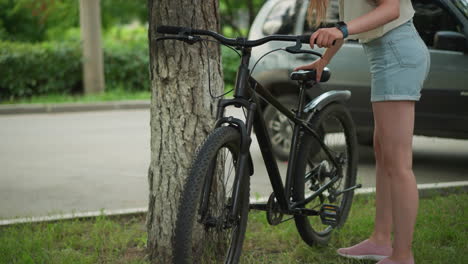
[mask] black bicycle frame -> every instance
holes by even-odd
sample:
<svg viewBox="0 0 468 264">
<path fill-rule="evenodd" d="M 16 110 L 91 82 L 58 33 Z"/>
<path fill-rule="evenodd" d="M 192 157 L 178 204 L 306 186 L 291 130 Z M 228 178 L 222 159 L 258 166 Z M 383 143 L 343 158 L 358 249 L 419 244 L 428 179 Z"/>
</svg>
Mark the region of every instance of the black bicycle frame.
<svg viewBox="0 0 468 264">
<path fill-rule="evenodd" d="M 255 131 L 262 155 L 270 180 L 275 196 L 282 212 L 290 214 L 311 215 L 315 215 L 319 213 L 313 210 L 305 211 L 303 206 L 312 200 L 334 183 L 340 178 L 338 174 L 330 181 L 309 197 L 303 200 L 292 203 L 289 200 L 291 189 L 293 185 L 297 155 L 297 142 L 303 134 L 303 129 L 305 129 L 317 140 L 328 157 L 337 168 L 341 169 L 341 165 L 337 161 L 328 148 L 314 131 L 303 118 L 303 111 L 305 100 L 305 89 L 300 89 L 298 106 L 298 110 L 295 114 L 280 103 L 273 97 L 269 91 L 264 88 L 255 80 L 250 76 L 249 63 L 251 55 L 251 48 L 241 48 L 242 54 L 241 63 L 238 69 L 233 99 L 224 99 L 219 101 L 218 106 L 216 128 L 226 123 L 239 129 L 241 136 L 241 149 L 238 163 L 236 165 L 236 172 L 233 189 L 233 209 L 230 216 L 234 217 L 238 213 L 239 205 L 240 186 L 245 182 L 241 175 L 248 177 L 245 171 L 250 158 L 249 148 L 251 143 L 251 138 L 252 126 Z M 284 187 L 280 174 L 276 160 L 272 151 L 272 144 L 265 123 L 257 94 L 283 114 L 295 124 L 292 139 L 291 150 L 295 150 L 290 153 L 289 161 L 286 178 L 286 184 Z M 247 108 L 247 113 L 245 123 L 238 119 L 231 117 L 224 117 L 225 108 L 230 105 Z M 265 205 L 260 205 L 252 208 L 264 210 Z M 250 175 L 253 175 L 252 167 Z"/>
</svg>

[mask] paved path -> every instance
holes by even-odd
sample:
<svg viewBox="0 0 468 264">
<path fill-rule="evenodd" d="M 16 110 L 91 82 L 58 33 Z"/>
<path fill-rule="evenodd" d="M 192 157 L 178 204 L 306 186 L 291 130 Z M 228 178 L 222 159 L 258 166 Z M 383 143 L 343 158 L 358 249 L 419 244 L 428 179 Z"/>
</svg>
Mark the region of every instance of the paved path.
<svg viewBox="0 0 468 264">
<path fill-rule="evenodd" d="M 80 211 L 141 207 L 145 206 L 147 199 L 147 174 L 150 155 L 149 143 L 150 133 L 148 110 L 85 112 L 76 113 L 0 116 L 0 218 L 53 214 L 61 212 Z"/>
<path fill-rule="evenodd" d="M 87 112 L 54 114 L 10 115 L 0 116 L 0 219 L 29 216 L 36 216 L 77 211 L 94 211 L 102 209 L 118 209 L 147 207 L 147 173 L 150 156 L 149 140 L 150 134 L 148 110 L 126 110 L 121 111 Z M 468 180 L 468 141 L 420 137 L 415 137 L 414 146 L 414 167 L 418 183 L 443 182 Z M 359 181 L 366 187 L 375 186 L 373 156 L 371 147 L 360 147 Z M 256 172 L 252 181 L 252 195 L 264 196 L 270 194 L 269 180 L 261 166 L 256 166 Z M 258 147 L 254 145 L 253 156 L 256 164 L 262 161 Z M 280 167 L 284 172 L 287 164 L 281 163 Z"/>
</svg>

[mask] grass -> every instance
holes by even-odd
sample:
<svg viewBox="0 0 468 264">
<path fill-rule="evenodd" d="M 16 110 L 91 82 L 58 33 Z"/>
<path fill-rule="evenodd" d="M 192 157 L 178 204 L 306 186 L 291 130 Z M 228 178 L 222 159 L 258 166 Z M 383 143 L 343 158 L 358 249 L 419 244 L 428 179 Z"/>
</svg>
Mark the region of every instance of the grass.
<svg viewBox="0 0 468 264">
<path fill-rule="evenodd" d="M 19 263 L 23 264 L 36 263 L 91 263 L 146 263 L 144 259 L 145 253 L 146 235 L 143 223 L 144 216 L 128 218 L 110 218 L 102 216 L 89 220 L 79 220 L 63 221 L 52 223 L 46 223 L 26 224 L 0 228 L 0 263 Z"/>
<path fill-rule="evenodd" d="M 247 237 L 243 251 L 243 263 L 325 263 L 329 264 L 376 263 L 371 261 L 355 261 L 336 256 L 336 249 L 349 246 L 364 240 L 371 234 L 375 211 L 374 200 L 371 196 L 356 196 L 348 221 L 343 228 L 335 231 L 327 247 L 310 247 L 303 242 L 296 230 L 294 222 L 290 221 L 277 226 L 269 226 L 265 219 L 264 214 L 255 214 L 249 215 L 249 223 Z M 468 256 L 464 253 L 468 252 L 468 193 L 457 195 L 452 195 L 445 197 L 435 197 L 428 199 L 421 199 L 414 237 L 413 247 L 416 263 L 447 264 L 445 263 L 458 264 L 468 263 Z"/>
<path fill-rule="evenodd" d="M 18 225 L 0 228 L 0 263 L 148 263 L 145 257 L 146 234 L 143 215 L 131 217 L 99 217 L 92 219 Z M 363 261 L 352 261 L 339 257 L 334 253 L 337 248 L 351 245 L 368 237 L 373 227 L 374 205 L 373 196 L 356 196 L 349 219 L 343 228 L 335 231 L 327 247 L 309 247 L 301 239 L 292 220 L 274 227 L 267 225 L 264 212 L 254 212 L 249 215 L 249 224 L 241 260 L 242 264 L 259 263 L 309 263 L 344 264 L 375 263 Z M 468 263 L 468 225 L 468 193 L 434 197 L 429 199 L 421 199 L 414 240 L 414 252 L 417 263 L 427 263 L 436 264 L 440 263 L 461 264 Z"/>
<path fill-rule="evenodd" d="M 0 101 L 0 104 L 41 104 L 64 103 L 71 103 L 76 102 L 85 103 L 96 102 L 109 101 L 132 100 L 149 100 L 151 96 L 151 91 L 130 92 L 123 90 L 111 90 L 103 93 L 91 95 L 71 95 L 53 94 L 45 96 L 34 96 L 34 97 L 11 100 Z"/>
</svg>

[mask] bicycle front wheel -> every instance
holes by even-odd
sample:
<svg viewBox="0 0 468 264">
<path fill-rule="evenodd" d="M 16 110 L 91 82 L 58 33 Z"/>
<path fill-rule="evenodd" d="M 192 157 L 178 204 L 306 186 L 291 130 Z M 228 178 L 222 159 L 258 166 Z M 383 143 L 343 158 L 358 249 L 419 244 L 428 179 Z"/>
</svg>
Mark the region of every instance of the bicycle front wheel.
<svg viewBox="0 0 468 264">
<path fill-rule="evenodd" d="M 248 167 L 242 175 L 244 180 L 240 187 L 239 208 L 239 213 L 233 217 L 230 217 L 233 201 L 232 196 L 234 191 L 236 167 L 240 152 L 240 134 L 237 129 L 230 127 L 220 127 L 212 132 L 198 150 L 183 190 L 179 208 L 175 231 L 174 263 L 180 264 L 205 263 L 237 263 L 240 256 L 247 223 L 249 204 L 250 177 L 247 173 Z"/>
<path fill-rule="evenodd" d="M 320 140 L 329 148 L 332 155 L 340 164 L 341 169 L 337 168 L 327 156 L 324 150 L 311 134 L 305 131 L 298 146 L 297 168 L 292 191 L 294 201 L 301 201 L 310 196 L 337 175 L 341 178 L 305 206 L 307 208 L 319 211 L 324 204 L 330 204 L 339 207 L 339 215 L 337 227 L 342 226 L 347 219 L 353 198 L 354 191 L 339 192 L 355 185 L 358 159 L 356 131 L 350 113 L 344 105 L 339 103 L 334 103 L 325 107 L 318 113 L 309 118 L 309 123 L 319 136 Z M 310 245 L 319 244 L 323 245 L 328 243 L 334 227 L 328 224 L 323 224 L 319 216 L 295 216 L 296 226 L 303 240 Z"/>
</svg>

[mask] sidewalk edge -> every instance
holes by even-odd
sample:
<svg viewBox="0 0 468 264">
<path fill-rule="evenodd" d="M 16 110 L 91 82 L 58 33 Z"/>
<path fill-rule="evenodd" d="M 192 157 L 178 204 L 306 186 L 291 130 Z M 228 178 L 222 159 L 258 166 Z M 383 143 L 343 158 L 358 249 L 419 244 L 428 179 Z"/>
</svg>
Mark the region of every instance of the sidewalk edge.
<svg viewBox="0 0 468 264">
<path fill-rule="evenodd" d="M 75 112 L 100 111 L 111 110 L 118 110 L 141 109 L 150 109 L 150 100 L 126 100 L 124 101 L 96 102 L 84 103 L 68 103 L 46 104 L 22 104 L 4 105 L 0 105 L 0 115 L 32 114 L 56 113 Z"/>
</svg>

